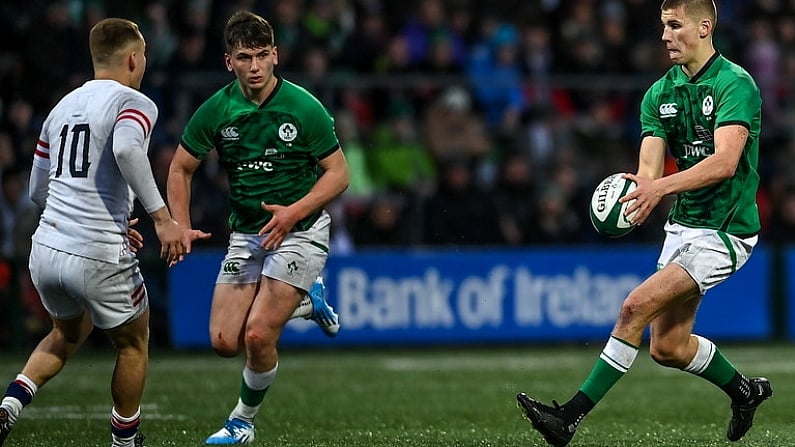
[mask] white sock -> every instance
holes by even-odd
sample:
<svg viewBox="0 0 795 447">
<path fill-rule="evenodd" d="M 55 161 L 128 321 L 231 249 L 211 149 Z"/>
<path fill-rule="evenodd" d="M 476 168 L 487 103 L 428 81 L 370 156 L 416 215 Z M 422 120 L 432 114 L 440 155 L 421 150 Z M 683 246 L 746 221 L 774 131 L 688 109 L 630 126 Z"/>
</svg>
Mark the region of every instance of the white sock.
<svg viewBox="0 0 795 447">
<path fill-rule="evenodd" d="M 631 367 L 637 356 L 639 349 L 624 342 L 617 338 L 611 336 L 599 357 L 613 368 L 625 374 Z"/>
<path fill-rule="evenodd" d="M 705 338 L 698 335 L 694 335 L 698 342 L 698 346 L 697 351 L 692 361 L 683 370 L 698 375 L 702 374 L 705 371 L 712 360 L 716 352 L 716 348 L 713 342 Z"/>
<path fill-rule="evenodd" d="M 134 439 L 137 433 L 138 427 L 140 424 L 140 407 L 135 414 L 129 417 L 124 417 L 118 414 L 114 406 L 111 414 L 112 436 L 112 447 L 129 447 L 133 446 Z M 122 437 L 113 432 L 114 429 L 119 430 L 132 431 L 131 435 Z"/>
<path fill-rule="evenodd" d="M 243 371 L 243 379 L 246 387 L 254 391 L 263 391 L 270 387 L 274 381 L 278 370 L 278 362 L 275 367 L 268 371 L 260 373 L 254 371 L 246 366 Z M 254 406 L 247 405 L 243 403 L 241 398 L 238 398 L 237 404 L 231 413 L 229 418 L 236 418 L 241 419 L 249 423 L 253 423 L 255 417 L 262 403 Z"/>
<path fill-rule="evenodd" d="M 289 319 L 297 318 L 301 317 L 305 319 L 309 319 L 311 317 L 313 309 L 313 305 L 311 299 L 307 293 L 303 298 Z"/>
<path fill-rule="evenodd" d="M 8 410 L 10 419 L 12 424 L 15 422 L 25 405 L 18 398 L 11 396 L 5 396 L 0 404 L 1 405 Z M 38 387 L 32 380 L 23 374 L 18 374 L 14 381 L 17 385 L 22 387 L 30 397 L 31 400 L 36 394 Z"/>
</svg>

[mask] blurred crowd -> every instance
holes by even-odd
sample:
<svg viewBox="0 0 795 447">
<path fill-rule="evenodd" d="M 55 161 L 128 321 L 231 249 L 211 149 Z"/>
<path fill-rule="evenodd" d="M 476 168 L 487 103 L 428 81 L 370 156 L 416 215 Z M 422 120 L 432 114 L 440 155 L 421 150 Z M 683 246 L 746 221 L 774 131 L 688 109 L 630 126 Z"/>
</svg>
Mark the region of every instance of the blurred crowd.
<svg viewBox="0 0 795 447">
<path fill-rule="evenodd" d="M 87 41 L 88 30 L 99 20 L 113 15 L 138 22 L 147 41 L 148 70 L 141 89 L 159 105 L 160 115 L 150 150 L 151 163 L 163 192 L 170 160 L 188 116 L 210 94 L 233 78 L 224 68 L 222 33 L 225 19 L 237 9 L 249 9 L 267 18 L 275 28 L 280 74 L 307 87 L 332 111 L 352 175 L 350 189 L 331 206 L 335 254 L 376 247 L 561 245 L 601 242 L 588 222 L 587 205 L 594 186 L 609 173 L 636 170 L 639 137 L 638 106 L 644 90 L 670 66 L 660 40 L 659 1 L 633 0 L 407 0 L 284 0 L 256 1 L 166 0 L 84 0 L 32 1 L 0 3 L 0 256 L 26 257 L 39 210 L 26 198 L 27 178 L 40 125 L 47 112 L 64 93 L 92 77 Z M 795 240 L 795 0 L 720 0 L 716 48 L 754 74 L 764 98 L 760 204 L 763 220 L 763 243 L 787 243 Z M 217 163 L 208 159 L 194 184 L 193 223 L 215 236 L 203 246 L 226 245 L 225 178 Z M 659 241 L 666 207 L 661 206 L 650 223 L 618 241 L 631 243 Z"/>
</svg>

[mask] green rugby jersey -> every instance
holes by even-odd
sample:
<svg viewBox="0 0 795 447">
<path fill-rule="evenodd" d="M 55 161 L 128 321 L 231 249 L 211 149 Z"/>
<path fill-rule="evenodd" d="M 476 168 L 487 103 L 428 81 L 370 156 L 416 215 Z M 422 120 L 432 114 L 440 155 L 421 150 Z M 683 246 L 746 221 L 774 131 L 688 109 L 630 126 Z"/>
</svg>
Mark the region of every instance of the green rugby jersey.
<svg viewBox="0 0 795 447">
<path fill-rule="evenodd" d="M 261 208 L 260 202 L 287 206 L 305 196 L 316 182 L 319 174 L 317 163 L 340 147 L 335 131 L 333 118 L 321 103 L 305 89 L 279 77 L 277 85 L 269 97 L 259 106 L 244 97 L 236 79 L 222 88 L 200 106 L 189 121 L 181 138 L 181 145 L 196 158 L 203 160 L 214 147 L 217 151 L 220 163 L 228 174 L 230 215 L 228 222 L 231 230 L 244 233 L 257 233 L 273 216 Z M 321 214 L 319 210 L 296 225 L 295 230 L 307 230 Z"/>
<path fill-rule="evenodd" d="M 664 139 L 680 170 L 686 170 L 714 153 L 714 132 L 718 127 L 737 124 L 749 128 L 749 135 L 734 176 L 712 185 L 700 189 L 679 193 L 669 215 L 670 220 L 689 227 L 715 229 L 742 237 L 754 235 L 761 229 L 756 199 L 759 177 L 757 170 L 761 116 L 761 98 L 759 90 L 751 76 L 741 67 L 716 53 L 702 69 L 691 80 L 679 66 L 674 66 L 646 92 L 641 105 L 641 118 L 642 136 L 656 136 Z"/>
</svg>

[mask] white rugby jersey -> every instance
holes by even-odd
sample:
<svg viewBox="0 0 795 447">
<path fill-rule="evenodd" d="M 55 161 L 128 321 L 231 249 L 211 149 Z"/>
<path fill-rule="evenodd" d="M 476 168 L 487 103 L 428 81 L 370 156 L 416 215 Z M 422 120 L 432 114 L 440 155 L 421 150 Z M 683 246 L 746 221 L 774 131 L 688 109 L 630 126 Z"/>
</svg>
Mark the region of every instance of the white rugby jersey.
<svg viewBox="0 0 795 447">
<path fill-rule="evenodd" d="M 135 145 L 145 156 L 158 113 L 155 103 L 138 91 L 111 80 L 91 80 L 63 97 L 46 118 L 35 151 L 33 169 L 48 170 L 48 187 L 45 206 L 37 229 L 33 237 L 34 241 L 61 251 L 117 264 L 121 252 L 127 249 L 127 235 L 128 221 L 133 208 L 134 194 L 122 175 L 113 151 L 114 137 L 129 140 L 120 143 Z M 146 175 L 153 177 L 147 161 L 146 165 L 135 168 L 148 170 Z"/>
</svg>

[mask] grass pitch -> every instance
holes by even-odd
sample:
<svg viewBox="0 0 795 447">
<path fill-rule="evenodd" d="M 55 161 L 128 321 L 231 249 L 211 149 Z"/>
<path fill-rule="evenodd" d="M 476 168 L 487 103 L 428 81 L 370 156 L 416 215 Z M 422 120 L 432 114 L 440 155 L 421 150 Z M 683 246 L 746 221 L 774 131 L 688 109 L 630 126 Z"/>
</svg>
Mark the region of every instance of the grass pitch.
<svg viewBox="0 0 795 447">
<path fill-rule="evenodd" d="M 577 389 L 590 370 L 602 346 L 588 346 L 405 350 L 401 349 L 304 351 L 294 348 L 282 351 L 279 375 L 257 419 L 257 439 L 253 445 L 264 446 L 416 447 L 421 446 L 546 446 L 515 406 L 515 393 L 522 391 L 545 401 L 565 401 Z M 688 374 L 659 367 L 642 353 L 631 370 L 584 421 L 570 447 L 736 446 L 761 447 L 795 445 L 795 358 L 792 347 L 780 345 L 722 346 L 723 351 L 746 375 L 763 375 L 771 379 L 775 396 L 759 408 L 753 429 L 739 443 L 729 443 L 724 436 L 730 412 L 728 398 L 713 385 Z M 218 429 L 235 402 L 240 381 L 242 359 L 221 359 L 208 352 L 186 353 L 153 352 L 142 414 L 146 446 L 201 446 L 206 436 Z M 109 431 L 111 351 L 78 352 L 58 377 L 42 388 L 11 433 L 3 447 L 110 446 Z M 22 365 L 25 355 L 1 353 L 0 378 L 3 383 L 13 378 Z"/>
</svg>

